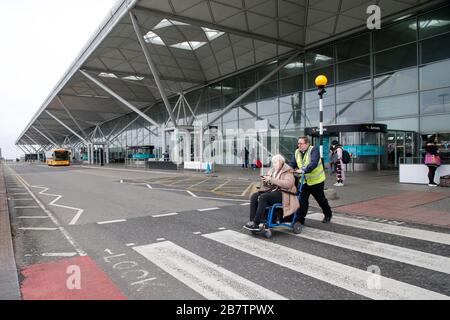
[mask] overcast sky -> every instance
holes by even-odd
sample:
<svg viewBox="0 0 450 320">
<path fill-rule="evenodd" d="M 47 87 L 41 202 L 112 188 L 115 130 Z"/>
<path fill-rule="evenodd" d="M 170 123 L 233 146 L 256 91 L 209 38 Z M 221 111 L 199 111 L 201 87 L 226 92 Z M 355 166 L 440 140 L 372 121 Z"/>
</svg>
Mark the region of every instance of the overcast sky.
<svg viewBox="0 0 450 320">
<path fill-rule="evenodd" d="M 0 14 L 0 147 L 5 158 L 14 158 L 24 153 L 15 147 L 14 143 L 29 122 L 57 83 L 64 74 L 117 0 L 20 0 L 6 1 L 2 0 Z"/>
</svg>

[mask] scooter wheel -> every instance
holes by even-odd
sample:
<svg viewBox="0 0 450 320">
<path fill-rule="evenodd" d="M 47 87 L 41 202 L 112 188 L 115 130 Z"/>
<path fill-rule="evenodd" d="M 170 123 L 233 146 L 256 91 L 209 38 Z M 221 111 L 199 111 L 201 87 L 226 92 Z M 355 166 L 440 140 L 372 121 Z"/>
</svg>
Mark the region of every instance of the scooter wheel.
<svg viewBox="0 0 450 320">
<path fill-rule="evenodd" d="M 302 232 L 303 226 L 300 222 L 296 222 L 293 227 L 293 230 L 294 234 L 300 234 Z"/>
</svg>

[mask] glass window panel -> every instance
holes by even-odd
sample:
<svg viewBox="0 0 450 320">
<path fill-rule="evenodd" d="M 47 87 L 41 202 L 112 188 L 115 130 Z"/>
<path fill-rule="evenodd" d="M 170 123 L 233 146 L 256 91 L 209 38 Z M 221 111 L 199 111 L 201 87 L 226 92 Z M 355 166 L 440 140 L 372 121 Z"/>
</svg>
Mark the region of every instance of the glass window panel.
<svg viewBox="0 0 450 320">
<path fill-rule="evenodd" d="M 418 85 L 418 75 L 417 68 L 410 69 L 402 70 L 388 74 L 380 76 L 374 78 L 374 89 L 375 97 L 380 97 L 384 96 L 395 95 L 417 91 Z"/>
<path fill-rule="evenodd" d="M 224 106 L 228 105 L 229 104 L 239 97 L 239 93 L 237 92 L 233 93 L 224 95 Z"/>
<path fill-rule="evenodd" d="M 304 124 L 304 118 L 303 111 L 301 110 L 294 110 L 293 112 L 285 113 L 281 113 L 280 116 L 280 128 L 281 130 L 292 129 L 298 129 L 303 128 Z"/>
<path fill-rule="evenodd" d="M 334 83 L 334 70 L 333 66 L 329 67 L 315 70 L 307 73 L 307 89 L 316 88 L 315 81 L 316 77 L 320 75 L 325 75 L 328 79 L 328 85 L 333 85 Z"/>
<path fill-rule="evenodd" d="M 319 107 L 312 109 L 307 109 L 306 112 L 306 126 L 308 127 L 312 126 L 314 127 L 318 127 L 319 125 Z M 324 107 L 324 113 L 323 111 L 324 120 L 324 124 L 334 124 L 335 122 L 335 108 L 336 107 L 333 106 L 329 107 Z"/>
<path fill-rule="evenodd" d="M 245 130 L 251 129 L 255 129 L 255 123 L 256 119 L 254 118 L 250 118 L 252 119 L 248 119 L 240 120 L 239 123 L 239 128 Z"/>
<path fill-rule="evenodd" d="M 348 123 L 363 122 L 371 121 L 373 118 L 373 113 L 372 100 L 361 101 L 351 102 L 343 104 L 337 106 L 337 123 L 342 124 Z"/>
<path fill-rule="evenodd" d="M 317 68 L 321 68 L 323 67 L 334 63 L 334 59 L 333 46 L 328 46 L 323 48 L 322 48 L 309 52 L 307 52 L 305 58 L 305 62 L 307 69 L 308 70 L 312 70 Z"/>
<path fill-rule="evenodd" d="M 446 114 L 448 115 L 431 116 L 421 117 L 420 121 L 421 127 L 421 131 L 424 133 L 429 132 L 427 133 L 445 132 L 445 133 L 449 132 L 450 114 Z"/>
<path fill-rule="evenodd" d="M 414 18 L 399 23 L 382 29 L 374 33 L 374 42 L 375 50 L 377 51 L 389 48 L 403 44 L 415 41 L 417 35 L 416 30 L 413 26 L 414 26 L 416 20 Z"/>
<path fill-rule="evenodd" d="M 372 84 L 370 79 L 361 80 L 356 82 L 352 82 L 343 84 L 336 85 L 337 95 L 337 104 L 359 100 L 367 99 L 372 97 Z"/>
<path fill-rule="evenodd" d="M 232 109 L 227 113 L 223 116 L 223 120 L 224 122 L 233 121 L 237 121 L 238 119 L 238 108 L 236 107 Z"/>
<path fill-rule="evenodd" d="M 403 116 L 408 115 L 414 115 L 418 114 L 418 99 L 417 94 L 407 94 L 409 95 L 404 95 L 385 98 L 375 99 L 375 114 L 376 118 L 386 118 Z"/>
<path fill-rule="evenodd" d="M 275 62 L 259 68 L 257 71 L 258 79 L 258 81 L 265 77 L 268 74 L 278 67 L 278 64 Z M 265 81 L 273 81 L 278 79 L 278 74 L 276 73 L 273 75 L 267 80 Z"/>
<path fill-rule="evenodd" d="M 258 116 L 261 116 L 275 114 L 279 112 L 278 109 L 278 99 L 269 99 L 271 100 L 260 101 L 257 103 L 258 107 Z"/>
<path fill-rule="evenodd" d="M 419 34 L 421 39 L 431 36 L 439 34 L 450 31 L 450 6 L 433 11 L 419 17 Z"/>
<path fill-rule="evenodd" d="M 218 97 L 222 95 L 222 87 L 220 83 L 218 84 L 212 85 L 208 87 L 208 91 L 209 97 L 210 99 Z"/>
<path fill-rule="evenodd" d="M 303 130 L 293 129 L 295 130 L 289 130 L 281 131 L 280 134 L 280 152 L 289 162 L 292 158 L 297 148 L 298 138 L 299 136 L 303 136 L 304 132 Z"/>
<path fill-rule="evenodd" d="M 397 130 L 414 131 L 418 131 L 419 127 L 419 121 L 418 117 L 413 117 L 415 118 L 409 118 L 390 120 L 384 120 L 379 122 L 379 123 L 383 124 L 387 124 L 388 130 Z"/>
<path fill-rule="evenodd" d="M 421 60 L 422 64 L 433 62 L 450 58 L 450 34 L 446 34 L 442 36 L 434 37 L 420 42 Z"/>
<path fill-rule="evenodd" d="M 369 32 L 364 34 L 347 40 L 342 41 L 337 44 L 337 53 L 338 61 L 346 60 L 364 55 L 369 54 L 370 50 L 370 36 Z"/>
<path fill-rule="evenodd" d="M 420 72 L 421 90 L 425 90 L 450 86 L 450 78 L 449 74 L 450 66 L 450 60 L 446 60 L 441 62 L 428 65 L 420 68 Z"/>
<path fill-rule="evenodd" d="M 256 103 L 250 103 L 252 104 L 247 104 L 240 107 L 239 112 L 239 119 L 246 119 L 256 117 Z"/>
<path fill-rule="evenodd" d="M 210 105 L 210 111 L 214 111 L 220 109 L 224 108 L 223 107 L 221 96 L 217 98 L 211 99 L 210 102 L 209 107 Z"/>
<path fill-rule="evenodd" d="M 289 112 L 295 109 L 299 109 L 302 107 L 303 103 L 303 94 L 299 93 L 296 93 L 296 94 L 285 96 L 279 98 L 279 103 L 280 113 Z"/>
<path fill-rule="evenodd" d="M 392 71 L 409 67 L 417 65 L 417 48 L 416 43 L 396 48 L 379 53 L 375 54 L 375 73 L 378 74 Z"/>
<path fill-rule="evenodd" d="M 306 98 L 306 108 L 311 108 L 315 107 L 319 110 L 319 98 L 318 91 L 314 90 L 312 91 L 305 92 Z M 334 105 L 335 103 L 335 91 L 334 87 L 329 87 L 331 88 L 326 88 L 326 92 L 323 97 L 323 102 L 324 106 L 330 105 Z"/>
<path fill-rule="evenodd" d="M 420 106 L 421 110 L 421 114 L 428 114 L 443 113 L 450 112 L 450 88 L 441 89 L 430 91 L 420 92 L 420 98 L 421 104 Z M 450 123 L 449 126 L 449 131 L 450 129 Z"/>
<path fill-rule="evenodd" d="M 241 101 L 244 103 L 251 103 L 256 101 L 257 94 L 257 90 L 255 90 L 252 92 Z M 245 91 L 241 91 L 239 95 L 241 95 L 245 93 Z"/>
<path fill-rule="evenodd" d="M 301 76 L 297 76 L 295 77 L 288 78 L 280 81 L 281 87 L 281 94 L 286 94 L 288 93 L 302 91 L 303 89 L 303 77 Z"/>
<path fill-rule="evenodd" d="M 370 56 L 360 58 L 341 63 L 337 65 L 338 78 L 338 82 L 342 82 L 346 81 L 365 77 L 370 76 Z"/>
<path fill-rule="evenodd" d="M 240 88 L 241 90 L 253 86 L 256 82 L 256 76 L 254 70 L 243 75 L 239 78 Z"/>
<path fill-rule="evenodd" d="M 261 119 L 267 120 L 269 121 L 269 125 L 270 125 L 272 129 L 278 129 L 279 127 L 279 116 L 280 115 L 277 114 L 273 115 L 263 116 L 259 119 L 257 120 L 263 120 Z"/>
<path fill-rule="evenodd" d="M 274 82 L 272 82 L 264 84 L 259 87 L 259 97 L 260 99 L 264 99 L 278 96 L 278 82 L 276 81 Z"/>
<path fill-rule="evenodd" d="M 283 68 L 279 71 L 280 78 L 292 77 L 293 76 L 299 75 L 304 73 L 304 58 L 302 55 L 301 57 L 293 60 Z M 280 60 L 280 64 L 284 63 Z"/>
</svg>

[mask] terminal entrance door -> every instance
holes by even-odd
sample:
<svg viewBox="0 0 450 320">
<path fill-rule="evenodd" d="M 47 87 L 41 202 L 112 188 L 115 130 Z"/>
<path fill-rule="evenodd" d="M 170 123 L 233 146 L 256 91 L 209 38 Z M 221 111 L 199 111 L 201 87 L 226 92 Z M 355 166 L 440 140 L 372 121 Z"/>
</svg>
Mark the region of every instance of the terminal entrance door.
<svg viewBox="0 0 450 320">
<path fill-rule="evenodd" d="M 386 165 L 387 169 L 394 169 L 398 168 L 400 163 L 414 163 L 414 158 L 417 154 L 417 148 L 418 144 L 417 133 L 410 131 L 396 131 L 390 130 L 386 135 L 386 147 L 387 161 Z"/>
</svg>

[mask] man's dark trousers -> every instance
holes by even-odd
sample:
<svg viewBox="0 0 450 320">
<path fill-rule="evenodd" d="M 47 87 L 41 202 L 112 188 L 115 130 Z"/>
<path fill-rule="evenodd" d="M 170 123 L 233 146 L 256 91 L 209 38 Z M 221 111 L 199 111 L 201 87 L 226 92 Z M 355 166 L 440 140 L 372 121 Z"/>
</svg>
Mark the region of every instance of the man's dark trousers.
<svg viewBox="0 0 450 320">
<path fill-rule="evenodd" d="M 302 224 L 306 223 L 305 222 L 305 218 L 308 212 L 309 204 L 309 199 L 310 195 L 314 195 L 313 196 L 321 208 L 325 216 L 331 218 L 332 216 L 332 212 L 327 199 L 326 198 L 324 192 L 324 188 L 325 182 L 316 185 L 310 186 L 305 183 L 302 188 L 301 196 L 300 201 L 300 207 L 297 220 Z"/>
</svg>

